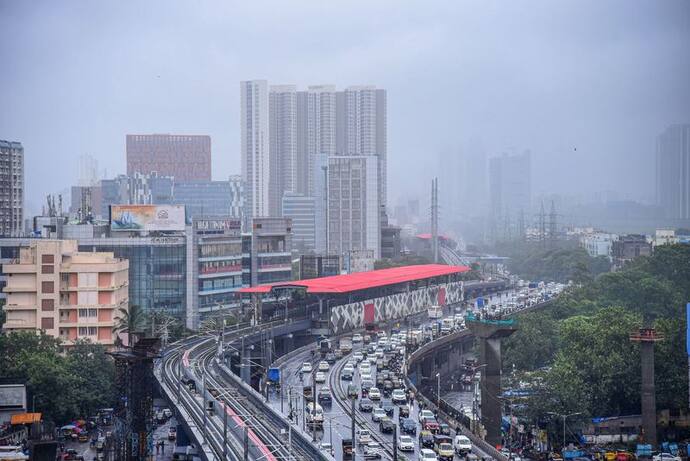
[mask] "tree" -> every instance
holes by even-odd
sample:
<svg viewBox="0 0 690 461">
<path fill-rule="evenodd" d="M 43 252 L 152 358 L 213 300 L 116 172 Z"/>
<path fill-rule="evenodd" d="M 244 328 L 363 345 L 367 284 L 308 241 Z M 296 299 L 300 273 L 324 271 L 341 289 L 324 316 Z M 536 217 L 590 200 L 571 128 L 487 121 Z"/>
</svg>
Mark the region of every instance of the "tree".
<svg viewBox="0 0 690 461">
<path fill-rule="evenodd" d="M 517 369 L 531 371 L 549 365 L 558 347 L 558 322 L 545 312 L 531 312 L 521 317 L 520 326 L 517 332 L 505 340 L 503 348 L 503 362 L 506 369 L 514 364 Z"/>
<path fill-rule="evenodd" d="M 112 406 L 115 399 L 115 390 L 114 383 L 115 369 L 113 359 L 107 354 L 104 346 L 97 344 L 93 344 L 88 341 L 78 341 L 68 352 L 66 356 L 66 369 L 79 380 L 76 390 L 79 396 L 78 405 L 79 415 L 94 415 L 97 409 Z"/>
<path fill-rule="evenodd" d="M 130 348 L 133 344 L 133 339 L 139 334 L 146 330 L 146 318 L 143 310 L 137 305 L 131 305 L 128 309 L 123 307 L 119 308 L 116 322 L 112 332 L 118 335 L 123 333 L 127 334 L 127 344 Z"/>
</svg>

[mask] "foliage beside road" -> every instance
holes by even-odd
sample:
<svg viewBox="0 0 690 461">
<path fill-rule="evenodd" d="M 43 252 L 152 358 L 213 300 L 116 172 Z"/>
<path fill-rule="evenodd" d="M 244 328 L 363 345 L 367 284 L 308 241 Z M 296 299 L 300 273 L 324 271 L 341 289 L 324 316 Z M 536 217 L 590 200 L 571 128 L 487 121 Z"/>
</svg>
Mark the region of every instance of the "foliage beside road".
<svg viewBox="0 0 690 461">
<path fill-rule="evenodd" d="M 31 411 L 35 400 L 35 411 L 43 413 L 44 420 L 62 424 L 79 417 L 94 415 L 99 408 L 114 406 L 115 390 L 114 386 L 115 376 L 114 362 L 103 346 L 82 342 L 78 343 L 65 354 L 61 354 L 59 343 L 56 339 L 44 334 L 38 335 L 32 332 L 19 332 L 0 336 L 0 376 L 27 385 L 28 405 Z"/>
<path fill-rule="evenodd" d="M 559 242 L 557 247 L 549 248 L 539 242 L 508 242 L 499 244 L 491 250 L 502 256 L 506 256 L 510 258 L 507 262 L 507 267 L 510 272 L 526 280 L 539 280 L 566 283 L 570 280 L 578 282 L 586 282 L 597 276 L 610 270 L 610 263 L 607 257 L 592 257 L 583 249 L 578 247 L 576 242 Z"/>
<path fill-rule="evenodd" d="M 665 336 L 665 341 L 655 345 L 655 365 L 658 409 L 679 409 L 688 407 L 688 380 L 685 338 L 685 305 L 690 299 L 690 245 L 659 246 L 651 257 L 640 258 L 619 272 L 605 274 L 566 291 L 545 310 L 520 315 L 520 330 L 504 343 L 504 368 L 508 373 L 514 363 L 518 373 L 528 373 L 532 382 L 537 383 L 537 395 L 529 401 L 529 413 L 535 417 L 550 412 L 566 413 L 581 412 L 587 416 L 604 416 L 640 414 L 640 379 L 639 346 L 629 341 L 629 334 L 643 325 L 643 319 L 654 321 L 657 331 Z"/>
</svg>

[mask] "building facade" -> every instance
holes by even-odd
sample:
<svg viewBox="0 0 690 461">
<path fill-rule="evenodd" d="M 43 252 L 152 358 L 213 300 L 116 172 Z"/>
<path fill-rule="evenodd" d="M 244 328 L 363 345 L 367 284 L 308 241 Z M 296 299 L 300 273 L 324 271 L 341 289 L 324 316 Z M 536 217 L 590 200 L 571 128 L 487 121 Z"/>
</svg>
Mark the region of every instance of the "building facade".
<svg viewBox="0 0 690 461">
<path fill-rule="evenodd" d="M 334 156 L 329 158 L 328 173 L 328 249 L 329 254 L 345 255 L 353 251 L 367 250 L 372 252 L 375 259 L 380 257 L 380 245 L 381 231 L 380 206 L 378 182 L 378 159 L 374 156 Z"/>
<path fill-rule="evenodd" d="M 242 181 L 235 177 L 225 181 L 192 181 L 182 182 L 174 181 L 172 202 L 185 206 L 188 219 L 204 216 L 231 216 L 237 218 L 241 218 L 243 205 L 242 192 Z"/>
<path fill-rule="evenodd" d="M 241 221 L 235 216 L 200 216 L 193 218 L 187 232 L 188 269 L 187 274 L 187 310 L 186 323 L 188 328 L 197 329 L 204 317 L 218 310 L 234 308 L 237 304 L 236 291 L 243 286 L 242 246 Z"/>
<path fill-rule="evenodd" d="M 78 340 L 85 339 L 108 346 L 115 345 L 115 338 L 112 331 L 117 321 L 119 308 L 128 308 L 128 262 L 106 252 L 87 253 L 79 252 L 75 241 L 53 240 L 36 240 L 28 247 L 19 249 L 19 259 L 3 266 L 3 272 L 8 279 L 3 291 L 7 294 L 7 303 L 4 309 L 7 314 L 7 320 L 3 327 L 4 331 L 28 331 L 43 330 L 49 335 L 62 339 L 64 345 L 69 346 Z"/>
<path fill-rule="evenodd" d="M 309 254 L 314 253 L 315 249 L 316 232 L 315 223 L 315 207 L 314 198 L 297 194 L 287 193 L 283 195 L 282 206 L 283 216 L 292 220 L 292 248 L 301 254 Z"/>
<path fill-rule="evenodd" d="M 528 214 L 531 207 L 531 155 L 529 150 L 520 155 L 504 155 L 490 159 L 489 168 L 489 193 L 491 216 L 494 220 L 505 219 L 516 219 L 523 212 Z"/>
<path fill-rule="evenodd" d="M 161 176 L 171 176 L 180 181 L 202 180 L 211 181 L 211 136 L 201 135 L 138 134 L 126 136 L 127 174 L 131 176 L 135 173 L 140 173 L 146 175 L 156 173 Z"/>
<path fill-rule="evenodd" d="M 590 256 L 593 257 L 604 256 L 611 259 L 613 241 L 616 239 L 616 235 L 600 232 L 592 232 L 581 236 L 579 240 L 581 248 L 585 249 Z"/>
<path fill-rule="evenodd" d="M 23 208 L 24 204 L 24 151 L 22 143 L 0 140 L 0 236 L 9 237 L 18 237 L 23 234 L 24 218 Z"/>
<path fill-rule="evenodd" d="M 617 239 L 613 241 L 611 250 L 614 270 L 622 268 L 626 263 L 640 256 L 649 256 L 652 252 L 652 243 L 647 240 L 645 235 L 630 234 L 628 235 L 620 235 Z"/>
<path fill-rule="evenodd" d="M 243 234 L 242 252 L 243 260 L 243 283 L 248 286 L 252 286 L 279 281 L 292 280 L 292 266 L 291 262 L 292 238 L 291 220 L 287 218 L 253 218 L 251 233 Z"/>
<path fill-rule="evenodd" d="M 666 218 L 686 221 L 690 220 L 690 124 L 674 125 L 669 127 L 657 138 L 656 153 L 656 203 L 662 207 Z"/>
<path fill-rule="evenodd" d="M 297 192 L 297 172 L 300 167 L 297 157 L 296 128 L 297 107 L 296 102 L 296 87 L 292 85 L 271 85 L 269 92 L 269 122 L 271 178 L 271 209 L 276 211 L 274 216 L 280 216 L 282 211 L 282 198 L 284 194 Z"/>
<path fill-rule="evenodd" d="M 107 179 L 101 180 L 101 201 L 99 214 L 105 219 L 109 219 L 109 207 L 112 205 L 125 205 L 172 204 L 173 200 L 173 194 L 174 178 L 167 176 L 160 176 L 156 173 L 144 174 L 136 172 L 135 173 L 126 175 L 119 175 L 113 179 Z"/>
<path fill-rule="evenodd" d="M 327 157 L 336 154 L 336 90 L 334 85 L 317 85 L 308 87 L 306 91 L 297 91 L 297 122 L 296 126 L 297 132 L 297 182 L 296 192 L 307 196 L 316 196 L 314 176 L 319 170 L 318 157 L 323 156 Z"/>
<path fill-rule="evenodd" d="M 240 82 L 241 94 L 240 119 L 242 176 L 245 186 L 247 207 L 250 217 L 259 217 L 276 216 L 276 210 L 271 210 L 271 178 L 276 176 L 277 172 L 271 170 L 270 142 L 269 133 L 269 110 L 268 87 L 267 80 L 254 80 Z"/>
</svg>

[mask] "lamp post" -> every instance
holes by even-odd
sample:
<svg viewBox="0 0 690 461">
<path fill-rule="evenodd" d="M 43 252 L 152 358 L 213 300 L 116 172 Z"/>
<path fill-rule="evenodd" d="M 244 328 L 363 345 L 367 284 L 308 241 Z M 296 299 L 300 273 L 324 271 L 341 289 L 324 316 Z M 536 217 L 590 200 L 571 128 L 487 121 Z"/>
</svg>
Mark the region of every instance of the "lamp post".
<svg viewBox="0 0 690 461">
<path fill-rule="evenodd" d="M 565 447 L 566 435 L 566 420 L 567 418 L 573 416 L 579 415 L 583 414 L 580 412 L 576 412 L 568 414 L 561 414 L 553 412 L 547 412 L 547 415 L 548 414 L 562 418 L 563 426 L 563 428 L 562 451 Z"/>
<path fill-rule="evenodd" d="M 437 411 L 440 411 L 440 402 L 441 398 L 440 389 L 440 372 L 438 373 L 436 373 L 437 383 Z"/>
</svg>

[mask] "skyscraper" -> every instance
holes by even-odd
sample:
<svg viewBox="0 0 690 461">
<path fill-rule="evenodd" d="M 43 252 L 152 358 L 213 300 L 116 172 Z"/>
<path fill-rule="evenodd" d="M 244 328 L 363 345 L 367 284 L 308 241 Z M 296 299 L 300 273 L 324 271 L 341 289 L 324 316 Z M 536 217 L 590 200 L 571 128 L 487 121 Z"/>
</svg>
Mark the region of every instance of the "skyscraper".
<svg viewBox="0 0 690 461">
<path fill-rule="evenodd" d="M 0 140 L 0 185 L 0 236 L 7 237 L 16 237 L 21 235 L 23 227 L 24 183 L 24 152 L 22 143 Z"/>
<path fill-rule="evenodd" d="M 387 203 L 387 98 L 386 91 L 372 86 L 352 86 L 336 94 L 336 116 L 337 122 L 336 149 L 337 155 L 369 155 L 377 157 L 378 179 L 379 194 L 381 206 L 385 207 Z"/>
<path fill-rule="evenodd" d="M 529 211 L 531 204 L 531 167 L 530 152 L 526 151 L 520 155 L 504 155 L 490 159 L 489 170 L 489 190 L 491 210 L 491 217 L 495 219 L 511 215 L 515 216 L 523 210 Z"/>
<path fill-rule="evenodd" d="M 690 123 L 681 125 L 671 125 L 657 138 L 656 153 L 656 194 L 657 204 L 663 208 L 666 218 L 681 220 L 690 220 Z"/>
<path fill-rule="evenodd" d="M 276 209 L 271 209 L 270 193 L 271 189 L 271 168 L 269 126 L 269 109 L 268 86 L 266 79 L 240 82 L 241 94 L 241 151 L 242 175 L 245 185 L 247 209 L 251 217 L 266 217 L 276 213 Z"/>
<path fill-rule="evenodd" d="M 149 134 L 151 135 L 126 135 L 127 174 L 141 173 L 147 175 L 155 172 L 162 176 L 172 176 L 176 179 L 184 181 L 195 180 L 211 180 L 211 140 L 209 136 L 198 135 Z"/>
<path fill-rule="evenodd" d="M 282 198 L 285 193 L 297 193 L 298 181 L 297 173 L 300 167 L 297 160 L 296 130 L 297 106 L 297 94 L 295 85 L 271 85 L 269 92 L 269 112 L 270 120 L 269 124 L 270 142 L 269 150 L 271 167 L 270 192 L 270 202 L 271 215 L 280 216 L 282 208 Z"/>
</svg>

